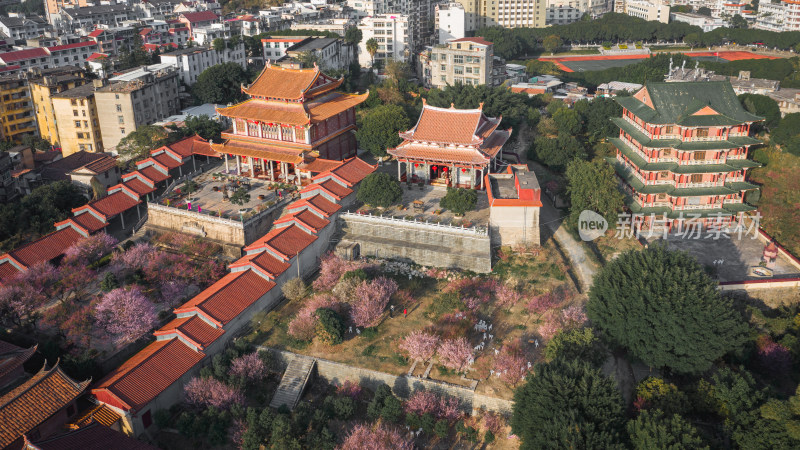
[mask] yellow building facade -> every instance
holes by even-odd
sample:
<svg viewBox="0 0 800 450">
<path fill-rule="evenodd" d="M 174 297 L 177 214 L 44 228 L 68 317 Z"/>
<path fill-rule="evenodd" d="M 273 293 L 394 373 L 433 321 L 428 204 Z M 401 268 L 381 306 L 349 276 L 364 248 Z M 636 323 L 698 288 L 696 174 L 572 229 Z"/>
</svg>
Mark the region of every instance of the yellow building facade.
<svg viewBox="0 0 800 450">
<path fill-rule="evenodd" d="M 26 136 L 35 136 L 37 132 L 36 124 L 27 79 L 14 74 L 0 77 L 0 134 L 3 140 L 21 144 L 22 138 Z"/>
<path fill-rule="evenodd" d="M 48 141 L 56 147 L 60 146 L 61 140 L 59 136 L 55 112 L 53 105 L 53 96 L 65 91 L 92 82 L 85 77 L 85 72 L 78 67 L 69 67 L 50 69 L 50 73 L 45 73 L 40 76 L 30 80 L 29 85 L 40 137 Z"/>
<path fill-rule="evenodd" d="M 103 146 L 95 97 L 95 86 L 93 82 L 81 86 L 66 90 L 53 96 L 52 102 L 59 139 L 64 157 L 79 151 L 96 152 L 103 152 Z"/>
</svg>

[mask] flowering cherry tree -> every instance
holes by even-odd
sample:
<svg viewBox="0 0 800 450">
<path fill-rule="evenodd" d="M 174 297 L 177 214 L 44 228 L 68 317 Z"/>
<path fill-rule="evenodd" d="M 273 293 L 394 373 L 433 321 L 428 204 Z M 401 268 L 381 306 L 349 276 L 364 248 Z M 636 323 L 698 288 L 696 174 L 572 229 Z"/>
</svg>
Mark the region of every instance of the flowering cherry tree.
<svg viewBox="0 0 800 450">
<path fill-rule="evenodd" d="M 553 291 L 532 298 L 526 303 L 526 308 L 531 315 L 541 316 L 550 309 L 558 305 L 559 300 L 555 292 Z"/>
<path fill-rule="evenodd" d="M 497 305 L 503 308 L 509 308 L 515 305 L 521 298 L 521 294 L 515 289 L 505 284 L 499 284 L 495 292 L 496 302 Z"/>
<path fill-rule="evenodd" d="M 351 309 L 351 320 L 356 326 L 363 327 L 376 326 L 384 310 L 388 304 L 392 294 L 397 291 L 398 286 L 396 282 L 390 279 L 383 277 L 379 277 L 371 281 L 365 281 L 360 284 L 355 292 L 355 300 Z"/>
<path fill-rule="evenodd" d="M 321 258 L 320 269 L 318 278 L 313 282 L 313 288 L 317 290 L 324 291 L 331 290 L 338 282 L 344 273 L 362 268 L 368 265 L 362 261 L 347 261 L 332 253 L 329 253 Z"/>
<path fill-rule="evenodd" d="M 268 370 L 266 365 L 257 352 L 247 354 L 243 355 L 233 360 L 229 370 L 229 375 L 243 380 L 246 382 L 254 382 L 262 380 L 266 377 Z"/>
<path fill-rule="evenodd" d="M 289 324 L 288 329 L 288 333 L 293 337 L 297 339 L 308 341 L 312 340 L 316 333 L 317 318 L 315 314 L 318 309 L 323 308 L 331 309 L 342 315 L 345 305 L 335 297 L 328 294 L 319 294 L 307 300 L 305 304 Z"/>
<path fill-rule="evenodd" d="M 587 320 L 587 318 L 584 307 L 581 305 L 572 305 L 562 310 L 562 317 L 565 324 L 573 327 L 583 325 Z"/>
<path fill-rule="evenodd" d="M 493 369 L 500 379 L 509 384 L 515 387 L 523 379 L 529 370 L 526 359 L 523 352 L 519 340 L 503 346 L 499 353 L 495 358 Z"/>
<path fill-rule="evenodd" d="M 109 333 L 117 344 L 125 344 L 136 340 L 151 329 L 157 321 L 154 305 L 147 299 L 138 286 L 134 286 L 129 289 L 119 288 L 106 293 L 96 307 L 95 314 L 99 325 Z"/>
<path fill-rule="evenodd" d="M 414 331 L 406 336 L 399 345 L 400 349 L 408 353 L 410 358 L 426 362 L 432 357 L 436 351 L 440 340 L 438 336 L 433 334 L 420 331 Z"/>
<path fill-rule="evenodd" d="M 550 311 L 543 315 L 541 324 L 538 326 L 537 330 L 540 336 L 547 340 L 549 340 L 564 328 L 563 318 L 560 312 L 554 311 Z"/>
<path fill-rule="evenodd" d="M 414 448 L 413 441 L 408 438 L 406 433 L 402 433 L 397 429 L 384 424 L 383 423 L 372 426 L 362 423 L 354 426 L 339 449 L 342 450 L 410 450 Z"/>
<path fill-rule="evenodd" d="M 462 414 L 458 398 L 442 395 L 428 391 L 416 390 L 404 404 L 404 412 L 422 415 L 428 413 L 438 419 L 443 419 L 452 422 L 460 418 Z"/>
<path fill-rule="evenodd" d="M 86 263 L 92 262 L 98 260 L 102 257 L 111 252 L 118 242 L 115 238 L 103 232 L 100 232 L 80 240 L 71 246 L 65 251 L 64 262 L 69 263 L 77 261 L 82 261 Z"/>
<path fill-rule="evenodd" d="M 473 350 L 466 338 L 462 337 L 453 339 L 445 340 L 441 343 L 437 352 L 439 357 L 439 361 L 446 367 L 461 372 L 473 357 Z"/>
<path fill-rule="evenodd" d="M 187 403 L 200 408 L 204 407 L 211 406 L 221 409 L 228 409 L 234 404 L 241 403 L 243 398 L 240 391 L 214 378 L 193 378 L 185 385 L 184 390 L 185 396 Z"/>
<path fill-rule="evenodd" d="M 350 397 L 355 400 L 359 398 L 362 392 L 362 388 L 360 384 L 346 379 L 342 385 L 337 387 L 336 391 L 338 395 L 342 395 Z"/>
<path fill-rule="evenodd" d="M 757 341 L 757 361 L 764 371 L 771 374 L 782 375 L 788 373 L 792 365 L 792 358 L 790 350 L 785 346 L 775 342 L 768 336 L 760 336 Z"/>
</svg>

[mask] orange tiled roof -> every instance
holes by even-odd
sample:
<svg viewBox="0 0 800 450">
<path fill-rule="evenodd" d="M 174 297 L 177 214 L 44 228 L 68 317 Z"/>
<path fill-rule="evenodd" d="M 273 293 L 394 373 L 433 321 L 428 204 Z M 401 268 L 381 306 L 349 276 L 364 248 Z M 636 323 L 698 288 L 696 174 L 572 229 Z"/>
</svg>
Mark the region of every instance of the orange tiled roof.
<svg viewBox="0 0 800 450">
<path fill-rule="evenodd" d="M 307 209 L 304 210 L 293 212 L 282 217 L 273 223 L 275 224 L 279 224 L 296 221 L 301 223 L 304 226 L 315 232 L 318 232 L 330 223 L 330 221 L 317 215 Z"/>
<path fill-rule="evenodd" d="M 116 165 L 116 157 L 106 156 L 95 160 L 83 166 L 72 171 L 73 172 L 80 170 L 85 168 L 97 174 L 105 173 L 107 171 L 113 169 Z"/>
<path fill-rule="evenodd" d="M 249 119 L 269 123 L 275 123 L 293 125 L 297 126 L 320 122 L 349 109 L 365 101 L 369 92 L 360 95 L 354 94 L 331 93 L 307 103 L 289 103 L 282 101 L 254 99 L 250 99 L 232 106 L 218 109 L 219 113 L 227 117 Z"/>
<path fill-rule="evenodd" d="M 139 179 L 137 178 L 132 178 L 121 184 L 127 187 L 141 197 L 141 196 L 155 191 L 155 188 L 148 185 Z"/>
<path fill-rule="evenodd" d="M 268 160 L 298 164 L 303 161 L 303 149 L 290 148 L 267 145 L 266 144 L 237 139 L 231 139 L 222 144 L 212 144 L 212 148 L 219 153 L 224 154 L 226 153 L 235 155 L 246 156 Z"/>
<path fill-rule="evenodd" d="M 90 202 L 89 206 L 100 213 L 108 219 L 132 208 L 141 203 L 141 201 L 133 198 L 123 191 L 117 191 L 101 199 Z"/>
<path fill-rule="evenodd" d="M 279 276 L 289 268 L 290 264 L 286 263 L 271 255 L 270 252 L 262 251 L 260 252 L 246 255 L 241 258 L 228 267 L 233 268 L 255 266 L 254 269 L 266 275 L 273 280 Z"/>
<path fill-rule="evenodd" d="M 73 431 L 33 442 L 27 437 L 26 442 L 30 448 L 38 450 L 106 450 L 110 449 L 117 450 L 157 450 L 157 448 L 98 423 L 94 423 Z"/>
<path fill-rule="evenodd" d="M 87 410 L 71 423 L 67 428 L 74 430 L 87 426 L 95 422 L 105 427 L 110 427 L 120 420 L 121 416 L 105 404 L 98 404 Z"/>
<path fill-rule="evenodd" d="M 165 174 L 155 168 L 155 167 L 149 166 L 142 169 L 139 169 L 138 172 L 148 179 L 153 181 L 155 183 L 163 181 L 171 177 L 167 174 Z"/>
<path fill-rule="evenodd" d="M 25 434 L 32 430 L 55 413 L 63 408 L 80 395 L 89 384 L 89 380 L 79 383 L 73 380 L 61 371 L 57 363 L 52 369 L 43 368 L 24 383 L 0 398 L 0 447 L 4 448 Z"/>
<path fill-rule="evenodd" d="M 1 379 L 22 365 L 37 351 L 38 344 L 26 349 L 0 340 L 0 379 Z"/>
<path fill-rule="evenodd" d="M 61 255 L 73 244 L 85 237 L 72 228 L 68 227 L 48 234 L 30 243 L 9 252 L 8 255 L 26 267 L 26 268 L 40 262 L 47 262 Z"/>
<path fill-rule="evenodd" d="M 207 322 L 197 315 L 193 315 L 189 317 L 177 318 L 171 321 L 158 330 L 154 332 L 155 336 L 169 335 L 174 333 L 178 334 L 196 345 L 201 350 L 203 350 L 223 334 L 224 330 L 220 328 L 216 328 L 207 323 Z"/>
<path fill-rule="evenodd" d="M 341 161 L 323 159 L 321 158 L 314 158 L 309 161 L 300 164 L 298 167 L 299 170 L 315 173 L 327 172 L 341 165 Z"/>
<path fill-rule="evenodd" d="M 69 222 L 83 230 L 88 234 L 92 234 L 108 225 L 108 223 L 99 219 L 87 211 L 69 218 L 63 221 L 55 223 L 55 226 L 58 227 Z"/>
<path fill-rule="evenodd" d="M 166 153 L 161 153 L 150 158 L 169 169 L 177 168 L 183 165 L 183 162 L 176 159 Z"/>
<path fill-rule="evenodd" d="M 416 125 L 410 130 L 400 135 L 407 140 L 462 145 L 480 145 L 481 139 L 478 135 L 481 126 L 487 121 L 499 123 L 499 120 L 486 118 L 481 109 L 471 109 L 439 108 L 425 104 Z"/>
<path fill-rule="evenodd" d="M 346 187 L 331 179 L 328 179 L 324 181 L 311 184 L 302 189 L 301 193 L 316 191 L 322 189 L 337 200 L 341 200 L 354 191 Z"/>
<path fill-rule="evenodd" d="M 303 199 L 298 200 L 286 206 L 286 211 L 290 212 L 294 210 L 309 208 L 313 209 L 325 217 L 329 217 L 333 214 L 341 209 L 341 205 L 332 202 L 317 194 L 317 195 Z"/>
<path fill-rule="evenodd" d="M 183 139 L 174 143 L 170 144 L 166 147 L 184 158 L 196 154 L 211 156 L 221 156 L 210 149 L 208 142 L 203 139 L 198 135 L 194 135 Z M 161 149 L 157 149 L 150 153 L 158 152 Z"/>
<path fill-rule="evenodd" d="M 271 231 L 245 248 L 246 252 L 266 247 L 270 249 L 286 260 L 296 255 L 317 239 L 317 237 L 303 230 L 294 224 L 286 227 L 272 229 Z"/>
<path fill-rule="evenodd" d="M 228 274 L 211 286 L 203 291 L 192 299 L 174 310 L 176 314 L 186 312 L 199 311 L 212 320 L 223 326 L 233 319 L 248 307 L 274 287 L 275 283 L 269 281 L 251 270 L 247 270 Z"/>
<path fill-rule="evenodd" d="M 0 264 L 0 282 L 11 279 L 22 272 L 9 262 L 5 261 Z"/>
<path fill-rule="evenodd" d="M 194 366 L 202 360 L 205 354 L 195 351 L 176 338 L 170 340 L 156 341 L 149 345 L 104 378 L 91 392 L 101 401 L 126 410 L 137 410 L 151 401 L 158 395 L 178 380 Z"/>
<path fill-rule="evenodd" d="M 293 69 L 275 66 L 268 64 L 256 80 L 248 87 L 242 89 L 244 93 L 255 97 L 259 97 L 292 100 L 297 100 L 337 88 L 343 82 L 343 78 L 334 80 L 322 74 L 317 67 L 309 69 Z"/>
<path fill-rule="evenodd" d="M 424 161 L 431 161 L 443 163 L 459 163 L 475 165 L 485 165 L 489 163 L 490 158 L 479 150 L 472 148 L 451 148 L 417 144 L 406 140 L 404 143 L 394 149 L 387 150 L 388 153 L 399 158 Z"/>
<path fill-rule="evenodd" d="M 350 187 L 352 187 L 368 175 L 375 171 L 377 166 L 370 165 L 359 158 L 354 157 L 340 163 L 338 166 L 330 170 L 331 173 Z M 322 173 L 312 178 L 314 179 L 318 179 L 326 176 L 326 173 Z"/>
</svg>

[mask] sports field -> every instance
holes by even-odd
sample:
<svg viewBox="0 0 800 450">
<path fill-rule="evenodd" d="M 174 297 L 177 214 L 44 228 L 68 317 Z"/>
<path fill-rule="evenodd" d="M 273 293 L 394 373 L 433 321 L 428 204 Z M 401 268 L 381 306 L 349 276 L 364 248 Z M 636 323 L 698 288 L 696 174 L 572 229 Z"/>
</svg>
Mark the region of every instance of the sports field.
<svg viewBox="0 0 800 450">
<path fill-rule="evenodd" d="M 651 55 L 643 54 L 637 55 L 618 55 L 608 56 L 598 55 L 576 56 L 570 56 L 550 58 L 546 57 L 539 58 L 540 60 L 554 62 L 562 71 L 569 72 L 598 71 L 616 67 L 622 67 L 639 62 L 643 59 L 647 58 Z M 748 59 L 777 59 L 776 57 L 768 56 L 741 51 L 722 51 L 718 52 L 682 52 L 687 56 L 700 61 L 724 62 Z"/>
</svg>

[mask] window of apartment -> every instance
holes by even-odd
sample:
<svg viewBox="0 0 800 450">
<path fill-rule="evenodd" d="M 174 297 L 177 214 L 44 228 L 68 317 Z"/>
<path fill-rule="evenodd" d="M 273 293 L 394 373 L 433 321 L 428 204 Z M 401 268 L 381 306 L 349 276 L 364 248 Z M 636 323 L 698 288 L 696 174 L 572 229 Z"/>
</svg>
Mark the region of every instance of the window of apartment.
<svg viewBox="0 0 800 450">
<path fill-rule="evenodd" d="M 119 100 L 120 97 L 119 94 L 115 94 L 115 99 Z"/>
<path fill-rule="evenodd" d="M 463 64 L 464 62 L 464 57 L 461 55 L 454 55 L 454 63 L 459 64 Z"/>
<path fill-rule="evenodd" d="M 125 128 L 120 128 L 120 134 L 125 135 L 126 131 L 125 132 Z"/>
<path fill-rule="evenodd" d="M 79 139 L 83 139 L 83 133 L 81 132 L 77 132 L 79 133 L 76 133 L 77 138 Z"/>
<path fill-rule="evenodd" d="M 118 112 L 122 112 L 122 109 L 121 104 L 117 104 L 115 105 L 116 107 L 116 111 Z"/>
<path fill-rule="evenodd" d="M 79 150 L 81 151 L 85 151 L 86 149 L 86 148 L 85 144 L 79 144 Z"/>
<path fill-rule="evenodd" d="M 465 69 L 465 73 L 470 74 L 472 73 L 472 68 L 470 67 L 466 67 Z"/>
<path fill-rule="evenodd" d="M 80 128 L 81 126 L 81 121 L 75 121 L 75 126 L 76 128 Z"/>
<path fill-rule="evenodd" d="M 444 75 L 441 76 L 441 81 L 443 82 L 447 82 L 447 77 Z"/>
<path fill-rule="evenodd" d="M 75 99 L 71 99 L 71 105 L 76 106 L 77 104 L 77 100 Z"/>
<path fill-rule="evenodd" d="M 440 67 L 441 72 L 442 71 L 446 71 L 446 65 L 442 64 Z"/>
<path fill-rule="evenodd" d="M 460 75 L 464 73 L 464 67 L 462 66 L 456 65 L 458 66 L 454 66 L 454 72 L 455 74 Z"/>
<path fill-rule="evenodd" d="M 73 110 L 73 114 L 76 118 L 79 115 L 78 110 Z"/>
<path fill-rule="evenodd" d="M 709 130 L 707 129 L 698 129 L 696 133 L 696 136 L 699 137 L 708 137 L 709 133 Z"/>
<path fill-rule="evenodd" d="M 89 124 L 88 121 L 84 120 L 83 123 L 84 128 L 89 128 Z"/>
<path fill-rule="evenodd" d="M 82 111 L 82 116 L 85 117 L 86 117 L 86 110 L 82 110 L 81 113 Z"/>
<path fill-rule="evenodd" d="M 695 160 L 705 160 L 706 158 L 706 152 L 704 151 L 696 151 L 695 153 L 694 151 L 693 158 Z"/>
<path fill-rule="evenodd" d="M 476 67 L 474 68 L 473 69 L 473 73 L 477 75 L 480 73 L 480 69 Z"/>
<path fill-rule="evenodd" d="M 86 144 L 87 150 L 87 151 L 92 152 L 92 144 Z M 106 178 L 108 177 L 108 173 L 106 173 Z"/>
<path fill-rule="evenodd" d="M 123 124 L 124 124 L 124 116 L 118 116 L 118 123 Z"/>
</svg>

